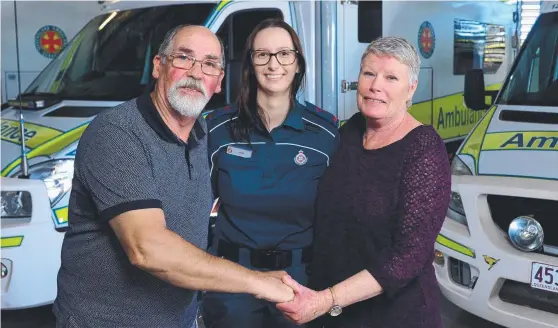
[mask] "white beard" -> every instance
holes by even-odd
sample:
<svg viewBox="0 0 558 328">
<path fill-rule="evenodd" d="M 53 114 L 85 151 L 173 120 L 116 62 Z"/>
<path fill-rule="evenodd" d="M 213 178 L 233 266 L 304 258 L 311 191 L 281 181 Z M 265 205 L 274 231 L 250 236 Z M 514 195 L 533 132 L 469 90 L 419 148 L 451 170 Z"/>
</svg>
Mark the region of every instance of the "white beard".
<svg viewBox="0 0 558 328">
<path fill-rule="evenodd" d="M 195 80 L 191 78 L 186 78 L 188 79 L 181 80 L 175 83 L 169 90 L 167 96 L 168 96 L 168 100 L 173 109 L 183 116 L 190 117 L 198 117 L 208 103 L 209 99 L 206 95 L 207 94 L 200 80 Z M 189 96 L 183 95 L 179 88 L 186 87 L 196 89 L 202 92 L 202 95 L 198 96 Z"/>
</svg>

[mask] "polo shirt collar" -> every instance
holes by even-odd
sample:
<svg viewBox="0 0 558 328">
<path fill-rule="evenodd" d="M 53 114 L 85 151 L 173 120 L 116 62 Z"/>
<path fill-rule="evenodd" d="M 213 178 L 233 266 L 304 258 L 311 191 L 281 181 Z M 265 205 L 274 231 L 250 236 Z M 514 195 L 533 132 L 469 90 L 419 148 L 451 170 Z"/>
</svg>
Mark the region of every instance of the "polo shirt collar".
<svg viewBox="0 0 558 328">
<path fill-rule="evenodd" d="M 201 139 L 205 136 L 206 132 L 203 127 L 200 121 L 202 116 L 196 120 L 188 139 L 188 143 L 186 143 L 172 132 L 162 118 L 159 112 L 153 102 L 150 92 L 145 92 L 136 100 L 137 107 L 143 117 L 151 128 L 164 140 L 168 142 L 187 145 L 191 148 L 196 147 Z"/>
<path fill-rule="evenodd" d="M 302 119 L 302 114 L 303 108 L 301 108 L 302 106 L 299 102 L 295 102 L 295 105 L 289 112 L 283 123 L 283 125 L 285 125 L 293 128 L 297 130 L 303 130 L 304 128 L 304 123 Z"/>
<path fill-rule="evenodd" d="M 295 101 L 295 106 L 290 109 L 286 117 L 281 126 L 288 126 L 292 128 L 300 131 L 304 130 L 304 123 L 302 117 L 302 113 L 304 109 L 299 102 Z M 262 131 L 266 131 L 265 125 L 263 123 L 260 118 L 257 123 L 256 127 Z"/>
</svg>

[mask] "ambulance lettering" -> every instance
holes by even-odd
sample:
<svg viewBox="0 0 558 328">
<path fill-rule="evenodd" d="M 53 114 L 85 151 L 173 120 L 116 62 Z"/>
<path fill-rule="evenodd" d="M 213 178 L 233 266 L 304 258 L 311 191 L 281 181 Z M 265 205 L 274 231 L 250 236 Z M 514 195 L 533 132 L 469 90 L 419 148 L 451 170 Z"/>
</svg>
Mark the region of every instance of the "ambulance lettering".
<svg viewBox="0 0 558 328">
<path fill-rule="evenodd" d="M 1 124 L 1 136 L 2 140 L 3 140 L 20 144 L 20 135 L 19 126 L 3 121 Z M 27 128 L 24 128 L 24 132 L 25 140 L 31 139 L 37 134 L 37 130 L 31 130 Z"/>
<path fill-rule="evenodd" d="M 445 129 L 449 128 L 469 125 L 473 125 L 481 119 L 485 112 L 483 111 L 472 111 L 466 108 L 459 108 L 455 105 L 453 111 L 445 111 L 441 106 L 438 116 L 437 124 L 436 129 Z"/>
<path fill-rule="evenodd" d="M 553 149 L 557 148 L 558 144 L 558 137 L 536 136 L 532 136 L 525 139 L 524 134 L 520 132 L 515 134 L 501 145 L 500 148 L 530 148 L 549 149 Z"/>
<path fill-rule="evenodd" d="M 24 134 L 26 146 L 27 148 L 32 149 L 42 144 L 51 139 L 61 135 L 63 131 L 54 128 L 26 122 L 24 125 Z M 21 144 L 20 132 L 20 122 L 16 120 L 2 119 L 0 124 L 1 128 L 1 140 L 17 144 Z"/>
</svg>

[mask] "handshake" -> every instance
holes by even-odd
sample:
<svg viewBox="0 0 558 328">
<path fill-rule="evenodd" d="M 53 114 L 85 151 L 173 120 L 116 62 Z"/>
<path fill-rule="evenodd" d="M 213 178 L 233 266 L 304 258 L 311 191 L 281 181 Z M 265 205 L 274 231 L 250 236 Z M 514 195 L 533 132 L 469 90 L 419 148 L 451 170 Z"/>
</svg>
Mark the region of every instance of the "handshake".
<svg viewBox="0 0 558 328">
<path fill-rule="evenodd" d="M 333 296 L 330 290 L 316 291 L 301 285 L 293 279 L 284 271 L 273 271 L 269 272 L 257 272 L 258 282 L 254 287 L 253 285 L 255 298 L 266 300 L 270 302 L 277 303 L 276 306 L 283 314 L 288 319 L 298 325 L 306 323 L 328 312 L 334 304 Z"/>
</svg>

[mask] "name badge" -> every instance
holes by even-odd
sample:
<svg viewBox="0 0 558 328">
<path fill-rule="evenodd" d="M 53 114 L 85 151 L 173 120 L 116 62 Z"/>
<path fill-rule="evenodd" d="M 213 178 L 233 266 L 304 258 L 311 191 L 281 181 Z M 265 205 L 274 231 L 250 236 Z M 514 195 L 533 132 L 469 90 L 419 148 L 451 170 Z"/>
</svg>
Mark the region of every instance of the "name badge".
<svg viewBox="0 0 558 328">
<path fill-rule="evenodd" d="M 233 146 L 228 146 L 226 150 L 227 154 L 228 154 L 245 158 L 251 158 L 252 154 L 252 150 L 246 149 L 241 148 Z"/>
</svg>

